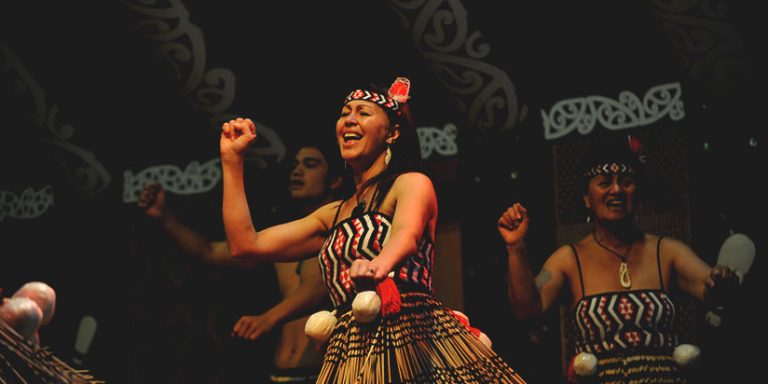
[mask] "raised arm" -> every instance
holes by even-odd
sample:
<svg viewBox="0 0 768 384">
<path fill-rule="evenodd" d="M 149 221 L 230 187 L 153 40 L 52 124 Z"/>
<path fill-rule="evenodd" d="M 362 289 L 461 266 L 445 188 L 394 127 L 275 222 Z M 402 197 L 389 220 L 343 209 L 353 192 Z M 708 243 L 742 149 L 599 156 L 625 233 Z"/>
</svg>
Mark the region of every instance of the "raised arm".
<svg viewBox="0 0 768 384">
<path fill-rule="evenodd" d="M 394 182 L 390 192 L 395 198 L 395 211 L 393 217 L 392 228 L 389 238 L 378 256 L 371 261 L 360 259 L 355 261 L 350 270 L 350 277 L 354 280 L 372 279 L 376 281 L 380 281 L 399 264 L 418 251 L 418 244 L 427 228 L 432 236 L 438 212 L 436 194 L 431 181 L 425 174 L 413 172 L 400 175 Z"/>
<path fill-rule="evenodd" d="M 144 209 L 145 215 L 158 221 L 161 227 L 177 245 L 183 251 L 204 262 L 216 265 L 225 266 L 251 267 L 259 263 L 252 260 L 238 259 L 231 257 L 226 241 L 210 241 L 201 234 L 181 222 L 165 205 L 165 192 L 160 184 L 153 183 L 145 186 L 139 197 L 138 207 Z"/>
<path fill-rule="evenodd" d="M 684 291 L 698 300 L 714 304 L 720 304 L 728 299 L 738 285 L 738 276 L 725 266 L 710 267 L 701 259 L 684 242 L 670 238 L 664 238 L 661 243 L 660 254 L 671 258 L 673 270 L 677 285 Z"/>
<path fill-rule="evenodd" d="M 567 252 L 562 248 L 552 255 L 545 263 L 537 277 L 535 277 L 527 254 L 527 249 L 524 239 L 528 231 L 529 221 L 526 209 L 520 203 L 516 203 L 504 212 L 497 222 L 497 228 L 506 245 L 508 256 L 508 265 L 507 282 L 509 299 L 517 318 L 524 318 L 538 315 L 548 310 L 551 305 L 560 295 L 565 280 L 562 267 L 563 253 Z"/>
<path fill-rule="evenodd" d="M 224 226 L 230 251 L 233 256 L 265 261 L 283 261 L 300 260 L 320 249 L 324 240 L 323 235 L 327 229 L 329 220 L 332 216 L 333 209 L 330 204 L 317 210 L 304 218 L 276 226 L 257 232 L 253 225 L 244 187 L 243 172 L 244 155 L 247 148 L 256 138 L 256 128 L 251 120 L 239 118 L 223 124 L 220 143 L 223 177 L 223 212 Z"/>
</svg>

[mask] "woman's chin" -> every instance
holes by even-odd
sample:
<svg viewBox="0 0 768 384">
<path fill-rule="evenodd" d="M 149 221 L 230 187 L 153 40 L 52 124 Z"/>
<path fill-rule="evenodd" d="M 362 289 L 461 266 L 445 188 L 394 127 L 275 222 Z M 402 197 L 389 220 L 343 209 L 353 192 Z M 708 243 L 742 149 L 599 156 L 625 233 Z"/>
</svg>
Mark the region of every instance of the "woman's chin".
<svg viewBox="0 0 768 384">
<path fill-rule="evenodd" d="M 347 151 L 342 151 L 341 154 L 342 159 L 351 166 L 359 165 L 365 162 L 363 154 L 359 151 L 355 150 L 351 150 Z"/>
<path fill-rule="evenodd" d="M 615 216 L 611 216 L 603 218 L 602 222 L 607 226 L 618 227 L 624 227 L 628 225 L 634 225 L 633 216 L 629 215 L 617 215 Z"/>
</svg>

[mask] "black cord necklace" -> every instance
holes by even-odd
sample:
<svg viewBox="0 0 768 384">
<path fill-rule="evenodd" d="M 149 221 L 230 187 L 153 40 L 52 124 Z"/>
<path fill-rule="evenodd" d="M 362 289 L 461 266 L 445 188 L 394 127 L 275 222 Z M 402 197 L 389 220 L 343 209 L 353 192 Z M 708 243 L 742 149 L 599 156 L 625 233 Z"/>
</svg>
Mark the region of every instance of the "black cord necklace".
<svg viewBox="0 0 768 384">
<path fill-rule="evenodd" d="M 621 261 L 619 273 L 619 279 L 620 283 L 623 288 L 627 289 L 631 288 L 631 278 L 627 263 L 626 262 L 630 254 L 632 247 L 634 243 L 630 243 L 623 255 L 611 248 L 602 243 L 598 240 L 596 236 L 595 231 L 592 231 L 592 235 L 595 242 L 601 247 L 619 258 Z"/>
<path fill-rule="evenodd" d="M 370 186 L 371 185 L 367 185 L 363 190 L 359 192 L 355 188 L 355 195 L 357 203 L 356 207 L 352 211 L 352 216 L 355 217 L 360 216 L 365 212 L 367 205 L 366 200 L 360 198 L 361 195 L 365 196 L 366 193 Z"/>
</svg>

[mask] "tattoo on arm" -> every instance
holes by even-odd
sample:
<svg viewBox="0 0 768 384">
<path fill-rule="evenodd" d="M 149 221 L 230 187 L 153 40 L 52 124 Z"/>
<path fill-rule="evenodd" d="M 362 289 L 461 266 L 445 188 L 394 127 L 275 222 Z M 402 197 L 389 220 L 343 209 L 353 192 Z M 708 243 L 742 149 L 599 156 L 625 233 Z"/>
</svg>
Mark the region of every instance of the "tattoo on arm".
<svg viewBox="0 0 768 384">
<path fill-rule="evenodd" d="M 544 269 L 543 268 L 535 279 L 536 286 L 539 291 L 541 291 L 542 287 L 548 282 L 552 279 L 552 275 L 548 270 Z"/>
</svg>

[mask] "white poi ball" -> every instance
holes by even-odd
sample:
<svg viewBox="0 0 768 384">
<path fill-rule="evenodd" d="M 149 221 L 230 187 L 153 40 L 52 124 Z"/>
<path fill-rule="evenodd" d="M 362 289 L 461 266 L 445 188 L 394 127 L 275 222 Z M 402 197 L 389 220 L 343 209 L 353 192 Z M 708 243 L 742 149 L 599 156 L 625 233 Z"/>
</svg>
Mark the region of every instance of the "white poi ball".
<svg viewBox="0 0 768 384">
<path fill-rule="evenodd" d="M 698 346 L 690 344 L 680 344 L 674 349 L 673 354 L 673 358 L 677 364 L 683 367 L 689 367 L 695 365 L 699 360 L 701 352 Z"/>
<path fill-rule="evenodd" d="M 369 323 L 375 320 L 380 313 L 382 301 L 375 291 L 364 291 L 357 294 L 352 304 L 352 310 L 355 320 L 360 323 Z"/>
<path fill-rule="evenodd" d="M 55 311 L 56 299 L 56 294 L 52 287 L 42 282 L 29 282 L 25 284 L 14 293 L 13 297 L 26 297 L 36 302 L 43 314 L 41 325 L 49 323 Z"/>
<path fill-rule="evenodd" d="M 12 328 L 22 336 L 31 341 L 36 341 L 36 333 L 40 325 L 43 317 L 43 313 L 36 302 L 29 298 L 25 297 L 14 297 L 7 300 L 0 308 L 0 318 L 4 321 Z"/>
<path fill-rule="evenodd" d="M 756 250 L 755 244 L 749 237 L 744 234 L 738 233 L 734 233 L 724 241 L 719 252 L 716 264 L 725 266 L 734 271 L 739 278 L 740 284 L 745 276 L 749 271 L 755 258 Z"/>
<path fill-rule="evenodd" d="M 329 339 L 336 325 L 337 320 L 335 316 L 332 312 L 325 310 L 314 313 L 308 318 L 305 324 L 305 334 L 316 341 L 323 342 Z"/>
<path fill-rule="evenodd" d="M 488 336 L 484 332 L 480 332 L 480 334 L 478 337 L 478 338 L 484 345 L 490 349 L 492 349 L 492 342 Z"/>
<path fill-rule="evenodd" d="M 574 371 L 578 376 L 585 377 L 594 375 L 596 373 L 597 369 L 598 362 L 596 356 L 593 354 L 585 352 L 581 352 L 575 356 L 574 361 Z"/>
</svg>

